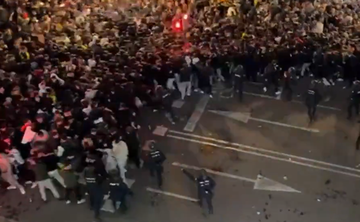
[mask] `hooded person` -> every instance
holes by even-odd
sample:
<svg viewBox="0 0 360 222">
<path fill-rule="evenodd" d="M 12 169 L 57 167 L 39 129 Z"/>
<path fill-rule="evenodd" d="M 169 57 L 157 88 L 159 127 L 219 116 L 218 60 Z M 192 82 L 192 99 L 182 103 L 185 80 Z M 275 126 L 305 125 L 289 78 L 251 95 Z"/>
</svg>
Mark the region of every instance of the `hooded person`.
<svg viewBox="0 0 360 222">
<path fill-rule="evenodd" d="M 129 152 L 127 144 L 123 141 L 122 142 L 121 137 L 112 142 L 113 150 L 113 154 L 117 162 L 120 172 L 120 176 L 123 180 L 127 184 L 125 174 L 127 172 L 126 167 L 128 156 Z"/>
<path fill-rule="evenodd" d="M 78 177 L 74 169 L 73 168 L 72 160 L 65 160 L 64 166 L 62 172 L 61 170 L 61 175 L 64 179 L 64 182 L 66 186 L 65 189 L 65 196 L 66 204 L 70 204 L 71 203 L 70 196 L 72 193 L 76 195 L 75 196 L 77 200 L 77 204 L 81 204 L 85 202 L 80 191 L 80 185 L 78 181 Z"/>
</svg>

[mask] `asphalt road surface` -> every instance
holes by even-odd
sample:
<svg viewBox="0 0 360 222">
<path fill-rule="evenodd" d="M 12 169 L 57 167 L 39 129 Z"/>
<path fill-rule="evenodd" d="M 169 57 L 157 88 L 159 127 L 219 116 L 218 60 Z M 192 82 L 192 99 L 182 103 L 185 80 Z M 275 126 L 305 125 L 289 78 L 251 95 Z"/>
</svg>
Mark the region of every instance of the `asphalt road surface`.
<svg viewBox="0 0 360 222">
<path fill-rule="evenodd" d="M 129 199 L 129 211 L 125 214 L 104 212 L 102 216 L 104 221 L 163 222 L 205 221 L 216 222 L 332 222 L 357 221 L 360 216 L 360 167 L 360 155 L 355 149 L 355 142 L 359 128 L 356 122 L 347 120 L 344 110 L 345 103 L 341 93 L 336 93 L 336 99 L 320 104 L 316 122 L 309 126 L 305 108 L 300 98 L 293 97 L 299 102 L 285 102 L 269 94 L 262 94 L 258 86 L 247 86 L 243 104 L 239 103 L 236 98 L 226 98 L 223 87 L 215 88 L 216 93 L 213 99 L 201 94 L 186 98 L 185 103 L 174 103 L 176 113 L 180 119 L 174 126 L 160 113 L 154 113 L 144 110 L 141 137 L 143 141 L 152 139 L 156 140 L 158 148 L 166 154 L 167 160 L 165 164 L 164 185 L 162 189 L 158 190 L 146 169 L 130 171 L 129 177 L 136 179 L 132 188 L 135 193 L 135 197 Z M 37 189 L 27 188 L 27 195 L 23 196 L 17 191 L 7 191 L 0 194 L 0 214 L 20 222 L 59 222 L 70 221 L 83 222 L 92 220 L 92 214 L 87 203 L 80 206 L 66 205 L 63 201 L 51 200 L 45 204 L 41 202 Z M 181 172 L 181 167 L 196 175 L 199 169 L 206 169 L 217 184 L 213 201 L 215 215 L 208 215 L 197 203 L 196 185 Z"/>
</svg>

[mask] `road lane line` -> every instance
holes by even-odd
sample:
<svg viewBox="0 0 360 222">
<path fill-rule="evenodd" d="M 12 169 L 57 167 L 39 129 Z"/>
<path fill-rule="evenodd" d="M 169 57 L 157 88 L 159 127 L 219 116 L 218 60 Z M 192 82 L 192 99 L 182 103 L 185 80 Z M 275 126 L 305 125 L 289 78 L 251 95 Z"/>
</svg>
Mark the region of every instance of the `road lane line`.
<svg viewBox="0 0 360 222">
<path fill-rule="evenodd" d="M 204 170 L 211 174 L 212 174 L 216 175 L 230 178 L 235 179 L 252 183 L 255 183 L 256 181 L 256 180 L 244 177 L 239 176 L 226 173 L 212 170 L 210 169 L 200 167 L 192 166 L 184 164 L 178 163 L 179 162 L 175 162 L 171 164 L 174 166 L 177 166 L 185 169 L 200 170 Z"/>
<path fill-rule="evenodd" d="M 197 123 L 200 119 L 205 110 L 205 108 L 209 100 L 209 96 L 205 95 L 201 97 L 201 98 L 197 104 L 194 111 L 188 121 L 185 127 L 184 126 L 184 131 L 193 132 L 195 128 Z"/>
<path fill-rule="evenodd" d="M 305 131 L 315 133 L 319 133 L 320 131 L 321 130 L 298 126 L 284 123 L 273 121 L 268 120 L 259 118 L 251 117 L 250 115 L 252 114 L 248 113 L 236 112 L 228 111 L 212 110 L 208 110 L 208 112 L 210 112 L 214 114 L 221 115 L 219 116 L 230 118 L 244 123 L 248 123 L 249 120 L 257 121 L 260 122 L 274 125 L 279 126 Z"/>
<path fill-rule="evenodd" d="M 249 117 L 249 120 L 252 120 L 265 123 L 281 126 L 295 129 L 311 132 L 315 133 L 319 133 L 320 131 L 320 130 L 297 126 L 289 124 L 278 122 L 262 119 L 259 118 Z"/>
<path fill-rule="evenodd" d="M 257 97 L 266 98 L 275 100 L 279 100 L 277 98 L 272 96 L 260 94 L 247 92 L 243 92 L 243 94 Z M 341 109 L 334 107 L 322 105 L 317 105 L 317 107 L 336 111 L 341 111 Z M 291 100 L 291 102 L 303 104 L 304 102 L 297 100 Z"/>
<path fill-rule="evenodd" d="M 223 146 L 213 143 L 201 141 L 200 140 L 190 139 L 182 137 L 170 135 L 167 135 L 167 137 L 171 138 L 199 144 L 212 146 L 215 147 L 227 150 L 230 150 L 238 152 L 262 157 L 274 160 L 276 160 L 290 163 L 316 169 L 327 171 L 340 174 L 358 178 L 360 178 L 360 175 L 352 173 L 342 171 L 315 165 L 312 164 L 299 162 L 291 159 L 284 158 L 272 156 L 265 154 L 259 153 L 255 151 L 248 151 L 236 148 L 235 147 Z"/>
<path fill-rule="evenodd" d="M 236 143 L 234 143 L 209 137 L 200 136 L 200 135 L 186 133 L 173 130 L 169 130 L 168 132 L 184 136 L 211 141 L 227 145 L 230 145 L 255 151 L 270 154 L 276 155 L 293 159 L 296 159 L 309 162 L 318 164 L 326 166 L 330 166 L 336 168 L 347 170 L 360 173 L 360 169 L 357 169 L 349 167 L 331 163 L 326 162 L 307 158 L 305 157 L 297 156 L 280 152 L 261 148 L 259 148 L 247 145 Z"/>
<path fill-rule="evenodd" d="M 149 192 L 161 194 L 168 196 L 174 197 L 180 199 L 186 200 L 194 202 L 198 202 L 200 200 L 186 196 L 181 195 L 174 193 L 169 192 L 156 189 L 155 189 L 148 187 L 145 189 Z"/>
<path fill-rule="evenodd" d="M 254 187 L 252 188 L 255 190 L 278 191 L 282 192 L 286 192 L 301 193 L 301 191 L 295 189 L 284 184 L 280 183 L 276 181 L 260 175 L 258 175 L 256 179 L 252 179 L 235 175 L 230 174 L 218 171 L 215 171 L 207 168 L 194 166 L 185 164 L 182 164 L 177 162 L 173 162 L 172 165 L 175 166 L 180 167 L 183 169 L 201 170 L 205 170 L 207 173 L 212 174 L 218 176 L 225 177 L 242 181 L 253 183 Z"/>
<path fill-rule="evenodd" d="M 272 121 L 258 118 L 250 117 L 249 116 L 249 120 L 252 120 L 265 123 L 281 126 L 295 129 L 306 131 L 314 133 L 319 133 L 320 131 L 318 129 L 314 129 L 303 127 L 293 125 L 289 124 L 287 124 L 279 122 Z"/>
</svg>

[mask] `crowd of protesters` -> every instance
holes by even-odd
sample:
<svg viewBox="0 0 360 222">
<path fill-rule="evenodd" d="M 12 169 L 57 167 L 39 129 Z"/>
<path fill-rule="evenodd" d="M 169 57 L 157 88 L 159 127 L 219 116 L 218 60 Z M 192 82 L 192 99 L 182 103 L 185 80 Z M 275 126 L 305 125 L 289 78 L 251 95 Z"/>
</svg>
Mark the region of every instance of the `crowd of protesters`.
<svg viewBox="0 0 360 222">
<path fill-rule="evenodd" d="M 2 1 L 0 8 L 0 144 L 0 158 L 2 178 L 9 184 L 8 189 L 18 188 L 25 195 L 24 183 L 31 183 L 33 187 L 38 186 L 43 200 L 47 200 L 45 188 L 50 189 L 56 198 L 61 198 L 51 179 L 57 180 L 65 188 L 66 200 L 70 204 L 69 194 L 75 192 L 79 204 L 84 202 L 83 195 L 79 190 L 78 178 L 88 164 L 94 164 L 106 173 L 117 170 L 125 184 L 127 159 L 140 168 L 142 164 L 139 152 L 141 147 L 137 132 L 139 128 L 136 121 L 142 107 L 146 106 L 156 110 L 164 110 L 171 123 L 177 120 L 170 107 L 179 90 L 181 100 L 191 94 L 192 90 L 200 90 L 211 94 L 212 80 L 229 81 L 234 67 L 240 65 L 247 80 L 258 81 L 259 74 L 265 76 L 266 86 L 270 83 L 277 87 L 281 78 L 311 76 L 318 79 L 325 79 L 333 85 L 338 78 L 348 81 L 350 86 L 358 77 L 360 70 L 359 55 L 357 49 L 360 35 L 359 2 L 334 0 L 312 1 L 211 1 L 182 0 L 158 1 L 66 0 L 52 1 L 32 0 Z"/>
</svg>

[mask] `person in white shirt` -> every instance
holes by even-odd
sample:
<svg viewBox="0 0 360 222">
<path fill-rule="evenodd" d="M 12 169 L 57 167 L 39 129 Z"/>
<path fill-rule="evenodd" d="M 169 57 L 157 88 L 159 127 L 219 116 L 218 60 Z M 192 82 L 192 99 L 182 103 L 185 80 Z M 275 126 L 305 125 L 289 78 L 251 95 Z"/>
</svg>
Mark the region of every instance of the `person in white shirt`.
<svg viewBox="0 0 360 222">
<path fill-rule="evenodd" d="M 24 194 L 26 193 L 24 188 L 23 186 L 19 184 L 15 176 L 12 171 L 12 166 L 9 159 L 7 155 L 5 154 L 0 153 L 0 166 L 1 176 L 3 179 L 5 181 L 11 185 L 6 189 L 19 189 L 22 194 Z"/>
<path fill-rule="evenodd" d="M 32 188 L 33 188 L 37 185 L 31 180 L 35 179 L 32 177 L 32 172 L 29 172 L 31 171 L 27 169 L 26 164 L 19 151 L 19 150 L 13 147 L 12 149 L 6 150 L 7 154 L 7 156 L 11 165 L 15 167 L 14 168 L 16 171 L 16 175 L 20 178 L 25 180 L 25 184 L 32 184 Z M 12 187 L 8 188 L 11 189 L 11 188 Z"/>
<path fill-rule="evenodd" d="M 105 168 L 108 173 L 112 171 L 117 170 L 117 161 L 115 157 L 112 149 L 110 148 L 106 148 L 102 149 L 96 149 L 99 151 L 105 154 L 104 156 L 103 154 L 103 162 L 105 166 Z"/>
<path fill-rule="evenodd" d="M 113 153 L 120 171 L 120 175 L 124 182 L 127 183 L 126 180 L 125 173 L 127 172 L 126 167 L 129 151 L 128 152 L 128 147 L 126 143 L 120 139 L 121 140 L 115 141 L 114 140 L 112 144 L 113 148 Z"/>
</svg>

